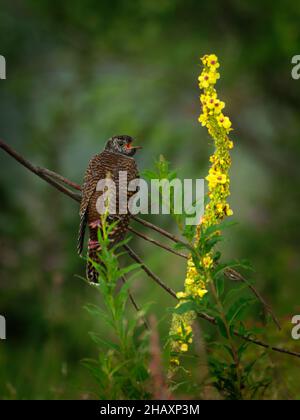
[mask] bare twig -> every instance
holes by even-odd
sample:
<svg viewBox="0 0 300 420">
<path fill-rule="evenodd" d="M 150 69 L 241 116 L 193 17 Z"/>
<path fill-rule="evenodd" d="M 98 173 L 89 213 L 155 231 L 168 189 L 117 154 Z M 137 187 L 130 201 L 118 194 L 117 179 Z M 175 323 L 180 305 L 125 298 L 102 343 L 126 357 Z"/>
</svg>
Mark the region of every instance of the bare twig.
<svg viewBox="0 0 300 420">
<path fill-rule="evenodd" d="M 139 312 L 140 310 L 140 309 L 131 292 L 129 288 L 128 291 L 128 295 L 131 302 L 136 311 Z M 143 316 L 143 322 L 146 329 L 149 330 L 149 327 L 147 322 L 145 318 Z M 121 280 L 124 285 L 126 284 L 126 280 L 125 276 L 121 276 Z"/>
<path fill-rule="evenodd" d="M 22 165 L 38 176 L 63 193 L 67 195 L 77 201 L 80 202 L 81 197 L 80 194 L 74 192 L 58 183 L 58 182 L 52 179 L 49 174 L 50 171 L 46 170 L 47 174 L 43 168 L 36 167 L 13 149 L 1 140 L 0 141 L 0 147 L 10 155 Z M 66 180 L 66 178 L 59 176 L 64 183 L 70 185 L 71 181 Z"/>
<path fill-rule="evenodd" d="M 147 275 L 151 278 L 161 287 L 165 290 L 172 296 L 176 298 L 176 294 L 173 290 L 160 280 L 160 278 L 151 271 L 151 269 L 146 266 L 138 255 L 133 251 L 131 247 L 130 247 L 126 244 L 127 245 L 123 245 L 123 246 L 126 250 L 131 258 L 140 264 L 141 268 L 145 271 Z"/>
<path fill-rule="evenodd" d="M 173 242 L 182 244 L 183 245 L 188 248 L 190 248 L 190 245 L 187 243 L 183 241 L 176 236 L 161 228 L 153 224 L 148 221 L 142 219 L 136 216 L 132 216 L 132 219 L 145 226 L 155 231 L 172 240 Z"/>
<path fill-rule="evenodd" d="M 300 353 L 298 352 L 291 351 L 286 349 L 270 345 L 257 339 L 245 336 L 235 331 L 234 330 L 234 335 L 239 338 L 243 340 L 259 346 L 277 352 L 282 353 L 293 356 L 299 358 L 300 358 Z M 215 325 L 217 325 L 217 324 L 216 320 L 212 317 L 204 313 L 198 313 L 197 316 Z"/>
<path fill-rule="evenodd" d="M 164 244 L 163 244 L 156 240 L 134 229 L 129 226 L 128 229 L 130 231 L 136 235 L 155 245 L 168 251 L 172 253 L 185 259 L 189 258 L 184 254 L 179 252 Z"/>
<path fill-rule="evenodd" d="M 10 155 L 22 165 L 60 191 L 74 200 L 80 202 L 81 198 L 80 194 L 71 191 L 52 179 L 49 174 L 45 174 L 41 169 L 37 168 L 11 148 L 7 144 L 0 140 L 0 147 Z M 300 358 L 300 353 L 291 351 L 283 348 L 272 346 L 259 340 L 244 336 L 234 331 L 235 336 L 254 344 L 276 352 L 289 355 Z M 162 282 L 141 260 L 126 244 L 125 246 L 127 251 L 131 257 L 141 264 L 141 266 L 146 273 L 150 277 L 173 297 L 176 298 L 176 293 Z M 133 218 L 140 223 L 160 233 L 174 241 L 186 245 L 185 243 L 177 238 L 173 235 L 154 225 L 135 216 Z M 204 313 L 198 313 L 198 317 L 199 317 L 216 326 L 216 320 L 212 317 Z M 62 176 L 61 181 L 70 186 L 70 181 L 63 177 Z"/>
<path fill-rule="evenodd" d="M 55 172 L 48 169 L 37 166 L 35 168 L 41 173 L 42 173 L 59 181 L 79 191 L 81 191 L 81 186 L 78 184 L 71 181 L 59 174 L 58 174 Z"/>
<path fill-rule="evenodd" d="M 239 273 L 231 268 L 227 268 L 224 272 L 225 276 L 230 280 L 244 282 L 248 287 L 261 303 L 263 306 L 266 312 L 269 313 L 278 329 L 281 330 L 281 326 L 278 319 L 277 318 L 270 306 L 265 300 L 256 288 L 250 283 Z"/>
</svg>

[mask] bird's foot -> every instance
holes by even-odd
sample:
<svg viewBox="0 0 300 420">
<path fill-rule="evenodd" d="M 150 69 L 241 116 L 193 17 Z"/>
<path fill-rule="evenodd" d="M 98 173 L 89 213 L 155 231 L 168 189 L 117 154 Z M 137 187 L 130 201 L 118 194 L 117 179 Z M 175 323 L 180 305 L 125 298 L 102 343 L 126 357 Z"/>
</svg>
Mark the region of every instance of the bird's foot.
<svg viewBox="0 0 300 420">
<path fill-rule="evenodd" d="M 99 220 L 97 220 L 92 222 L 88 225 L 93 229 L 98 228 L 101 226 L 101 221 Z"/>
</svg>

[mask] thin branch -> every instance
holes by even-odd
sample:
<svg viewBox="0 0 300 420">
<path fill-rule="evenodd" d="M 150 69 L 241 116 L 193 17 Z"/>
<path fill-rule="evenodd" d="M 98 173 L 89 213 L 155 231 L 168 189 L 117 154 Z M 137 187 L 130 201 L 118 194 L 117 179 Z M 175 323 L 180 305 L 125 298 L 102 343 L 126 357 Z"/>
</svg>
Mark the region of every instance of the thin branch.
<svg viewBox="0 0 300 420">
<path fill-rule="evenodd" d="M 128 295 L 131 302 L 136 311 L 139 312 L 140 310 L 140 309 L 131 292 L 129 288 L 128 291 Z M 147 322 L 145 318 L 143 316 L 143 322 L 146 329 L 149 330 L 149 327 Z M 126 284 L 126 280 L 125 276 L 121 276 L 121 280 L 124 285 Z"/>
<path fill-rule="evenodd" d="M 131 247 L 130 247 L 126 244 L 127 245 L 123 245 L 123 246 L 126 250 L 131 258 L 137 262 L 150 278 L 151 278 L 161 287 L 165 290 L 172 296 L 176 298 L 176 294 L 174 290 L 173 290 L 160 280 L 160 278 L 151 271 L 151 269 L 146 266 L 138 255 L 133 251 Z"/>
<path fill-rule="evenodd" d="M 168 251 L 171 253 L 172 253 L 185 259 L 189 259 L 188 258 L 185 254 L 179 252 L 164 244 L 163 244 L 156 240 L 134 229 L 129 226 L 128 229 L 130 231 L 136 235 L 155 245 Z"/>
<path fill-rule="evenodd" d="M 173 242 L 182 244 L 183 245 L 188 248 L 190 248 L 190 245 L 187 243 L 183 241 L 176 236 L 161 228 L 153 224 L 148 221 L 142 219 L 138 217 L 133 215 L 132 218 L 132 219 L 145 226 L 155 231 L 172 240 Z"/>
<path fill-rule="evenodd" d="M 256 288 L 249 282 L 239 273 L 231 268 L 228 268 L 224 270 L 224 272 L 225 276 L 229 279 L 235 281 L 244 282 L 247 286 L 262 304 L 266 312 L 269 313 L 278 329 L 281 330 L 281 326 L 279 321 L 270 306 L 265 300 Z"/>
<path fill-rule="evenodd" d="M 235 331 L 234 330 L 234 335 L 239 338 L 243 340 L 251 343 L 271 350 L 277 352 L 293 356 L 299 358 L 300 358 L 300 353 L 292 351 L 282 348 L 270 345 L 257 339 L 251 338 L 243 335 Z M 198 313 L 197 316 L 215 325 L 217 325 L 217 324 L 216 320 L 212 317 L 204 313 Z"/>
<path fill-rule="evenodd" d="M 68 188 L 65 187 L 59 183 L 55 181 L 47 175 L 41 172 L 36 174 L 42 178 L 42 179 L 46 181 L 51 185 L 57 189 L 70 197 L 76 201 L 80 203 L 81 201 L 81 194 L 79 193 L 74 192 Z"/>
<path fill-rule="evenodd" d="M 36 168 L 39 172 L 44 174 L 57 180 L 79 191 L 81 191 L 81 186 L 78 184 L 71 181 L 59 174 L 46 168 L 44 168 L 37 166 Z"/>
<path fill-rule="evenodd" d="M 0 139 L 0 147 L 10 155 L 22 165 L 60 191 L 79 203 L 81 199 L 80 194 L 74 193 L 53 180 L 49 176 L 42 172 L 37 168 L 2 141 Z M 176 298 L 176 293 L 162 282 L 141 260 L 129 246 L 125 245 L 126 249 L 131 257 L 141 264 L 141 266 L 147 274 L 150 277 L 173 297 Z M 233 332 L 236 336 L 244 340 L 270 350 L 300 358 L 300 353 L 295 352 L 285 349 L 273 346 L 270 345 L 261 341 L 244 336 L 236 332 Z M 171 234 L 158 227 L 135 216 L 134 215 L 134 220 L 162 234 L 175 242 L 186 244 Z M 199 313 L 198 316 L 216 326 L 216 320 L 212 317 L 204 313 Z M 65 179 L 67 185 L 71 185 L 66 178 Z"/>
<path fill-rule="evenodd" d="M 20 163 L 22 165 L 41 178 L 57 189 L 61 192 L 67 195 L 80 203 L 81 198 L 80 194 L 76 193 L 65 187 L 50 177 L 49 172 L 45 173 L 44 169 L 35 166 L 30 162 L 1 140 L 0 141 L 0 147 L 7 153 Z M 65 180 L 64 183 L 67 183 L 65 178 L 59 175 L 60 178 Z M 71 181 L 70 180 L 68 184 L 69 186 Z"/>
</svg>

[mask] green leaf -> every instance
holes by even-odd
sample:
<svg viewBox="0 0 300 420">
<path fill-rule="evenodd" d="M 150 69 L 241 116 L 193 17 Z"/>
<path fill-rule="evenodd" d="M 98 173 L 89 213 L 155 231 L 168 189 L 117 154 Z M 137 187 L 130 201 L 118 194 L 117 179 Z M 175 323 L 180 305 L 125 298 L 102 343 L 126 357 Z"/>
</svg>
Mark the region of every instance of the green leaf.
<svg viewBox="0 0 300 420">
<path fill-rule="evenodd" d="M 242 284 L 238 284 L 227 293 L 223 303 L 224 306 L 226 306 L 230 304 L 230 302 L 236 298 L 236 296 L 240 295 L 249 287 L 244 283 Z"/>
<path fill-rule="evenodd" d="M 89 332 L 89 335 L 94 343 L 98 345 L 104 345 L 110 349 L 113 349 L 117 351 L 120 351 L 120 347 L 116 344 L 108 340 L 103 338 L 98 334 L 93 332 Z"/>
<path fill-rule="evenodd" d="M 118 269 L 118 273 L 120 277 L 132 271 L 140 268 L 141 266 L 142 265 L 138 263 L 134 263 L 126 267 L 119 270 Z"/>
<path fill-rule="evenodd" d="M 241 297 L 238 301 L 234 302 L 228 310 L 226 316 L 226 318 L 230 326 L 241 314 L 242 314 L 243 310 L 253 303 L 255 299 L 251 298 Z"/>
<path fill-rule="evenodd" d="M 215 282 L 217 293 L 219 298 L 221 298 L 224 292 L 224 278 L 220 277 L 218 278 L 217 278 Z"/>
<path fill-rule="evenodd" d="M 178 314 L 182 314 L 191 311 L 196 311 L 197 309 L 196 304 L 192 301 L 182 302 L 177 308 L 172 308 L 171 311 L 176 313 Z"/>
<path fill-rule="evenodd" d="M 219 316 L 215 318 L 221 335 L 226 339 L 228 339 L 228 336 L 226 327 L 222 319 Z"/>
</svg>

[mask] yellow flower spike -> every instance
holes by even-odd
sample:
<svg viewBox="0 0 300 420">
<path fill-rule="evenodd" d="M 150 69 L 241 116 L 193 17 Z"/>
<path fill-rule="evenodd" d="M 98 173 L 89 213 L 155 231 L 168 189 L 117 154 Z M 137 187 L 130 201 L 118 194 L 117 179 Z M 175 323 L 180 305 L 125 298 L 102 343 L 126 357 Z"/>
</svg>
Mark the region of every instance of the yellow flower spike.
<svg viewBox="0 0 300 420">
<path fill-rule="evenodd" d="M 206 228 L 219 223 L 226 217 L 234 214 L 226 200 L 230 196 L 229 184 L 230 186 L 229 171 L 231 163 L 230 152 L 234 145 L 228 136 L 232 129 L 232 124 L 229 117 L 222 114 L 226 104 L 219 99 L 215 87 L 216 83 L 220 76 L 219 71 L 220 66 L 218 58 L 215 54 L 206 54 L 201 59 L 203 65 L 203 69 L 198 79 L 201 92 L 199 98 L 202 110 L 198 120 L 201 125 L 207 128 L 208 132 L 214 141 L 215 147 L 215 152 L 210 158 L 211 167 L 206 178 L 208 182 L 208 203 L 196 229 L 195 240 L 196 247 L 202 227 Z M 191 256 L 188 258 L 184 292 L 179 292 L 177 295 L 181 300 L 179 305 L 190 299 L 201 299 L 208 293 L 207 286 L 210 277 L 209 273 L 213 266 L 213 262 L 212 255 L 209 253 L 201 256 L 199 273 L 196 267 Z M 174 314 L 170 331 L 171 341 L 171 350 L 179 355 L 188 351 L 189 347 L 188 344 L 192 344 L 192 323 L 196 319 L 196 315 L 194 311 L 190 310 L 181 314 Z M 183 324 L 184 330 L 180 330 L 180 341 L 171 337 L 176 335 L 177 330 Z M 180 362 L 178 357 L 175 358 L 178 362 L 177 366 Z"/>
</svg>

